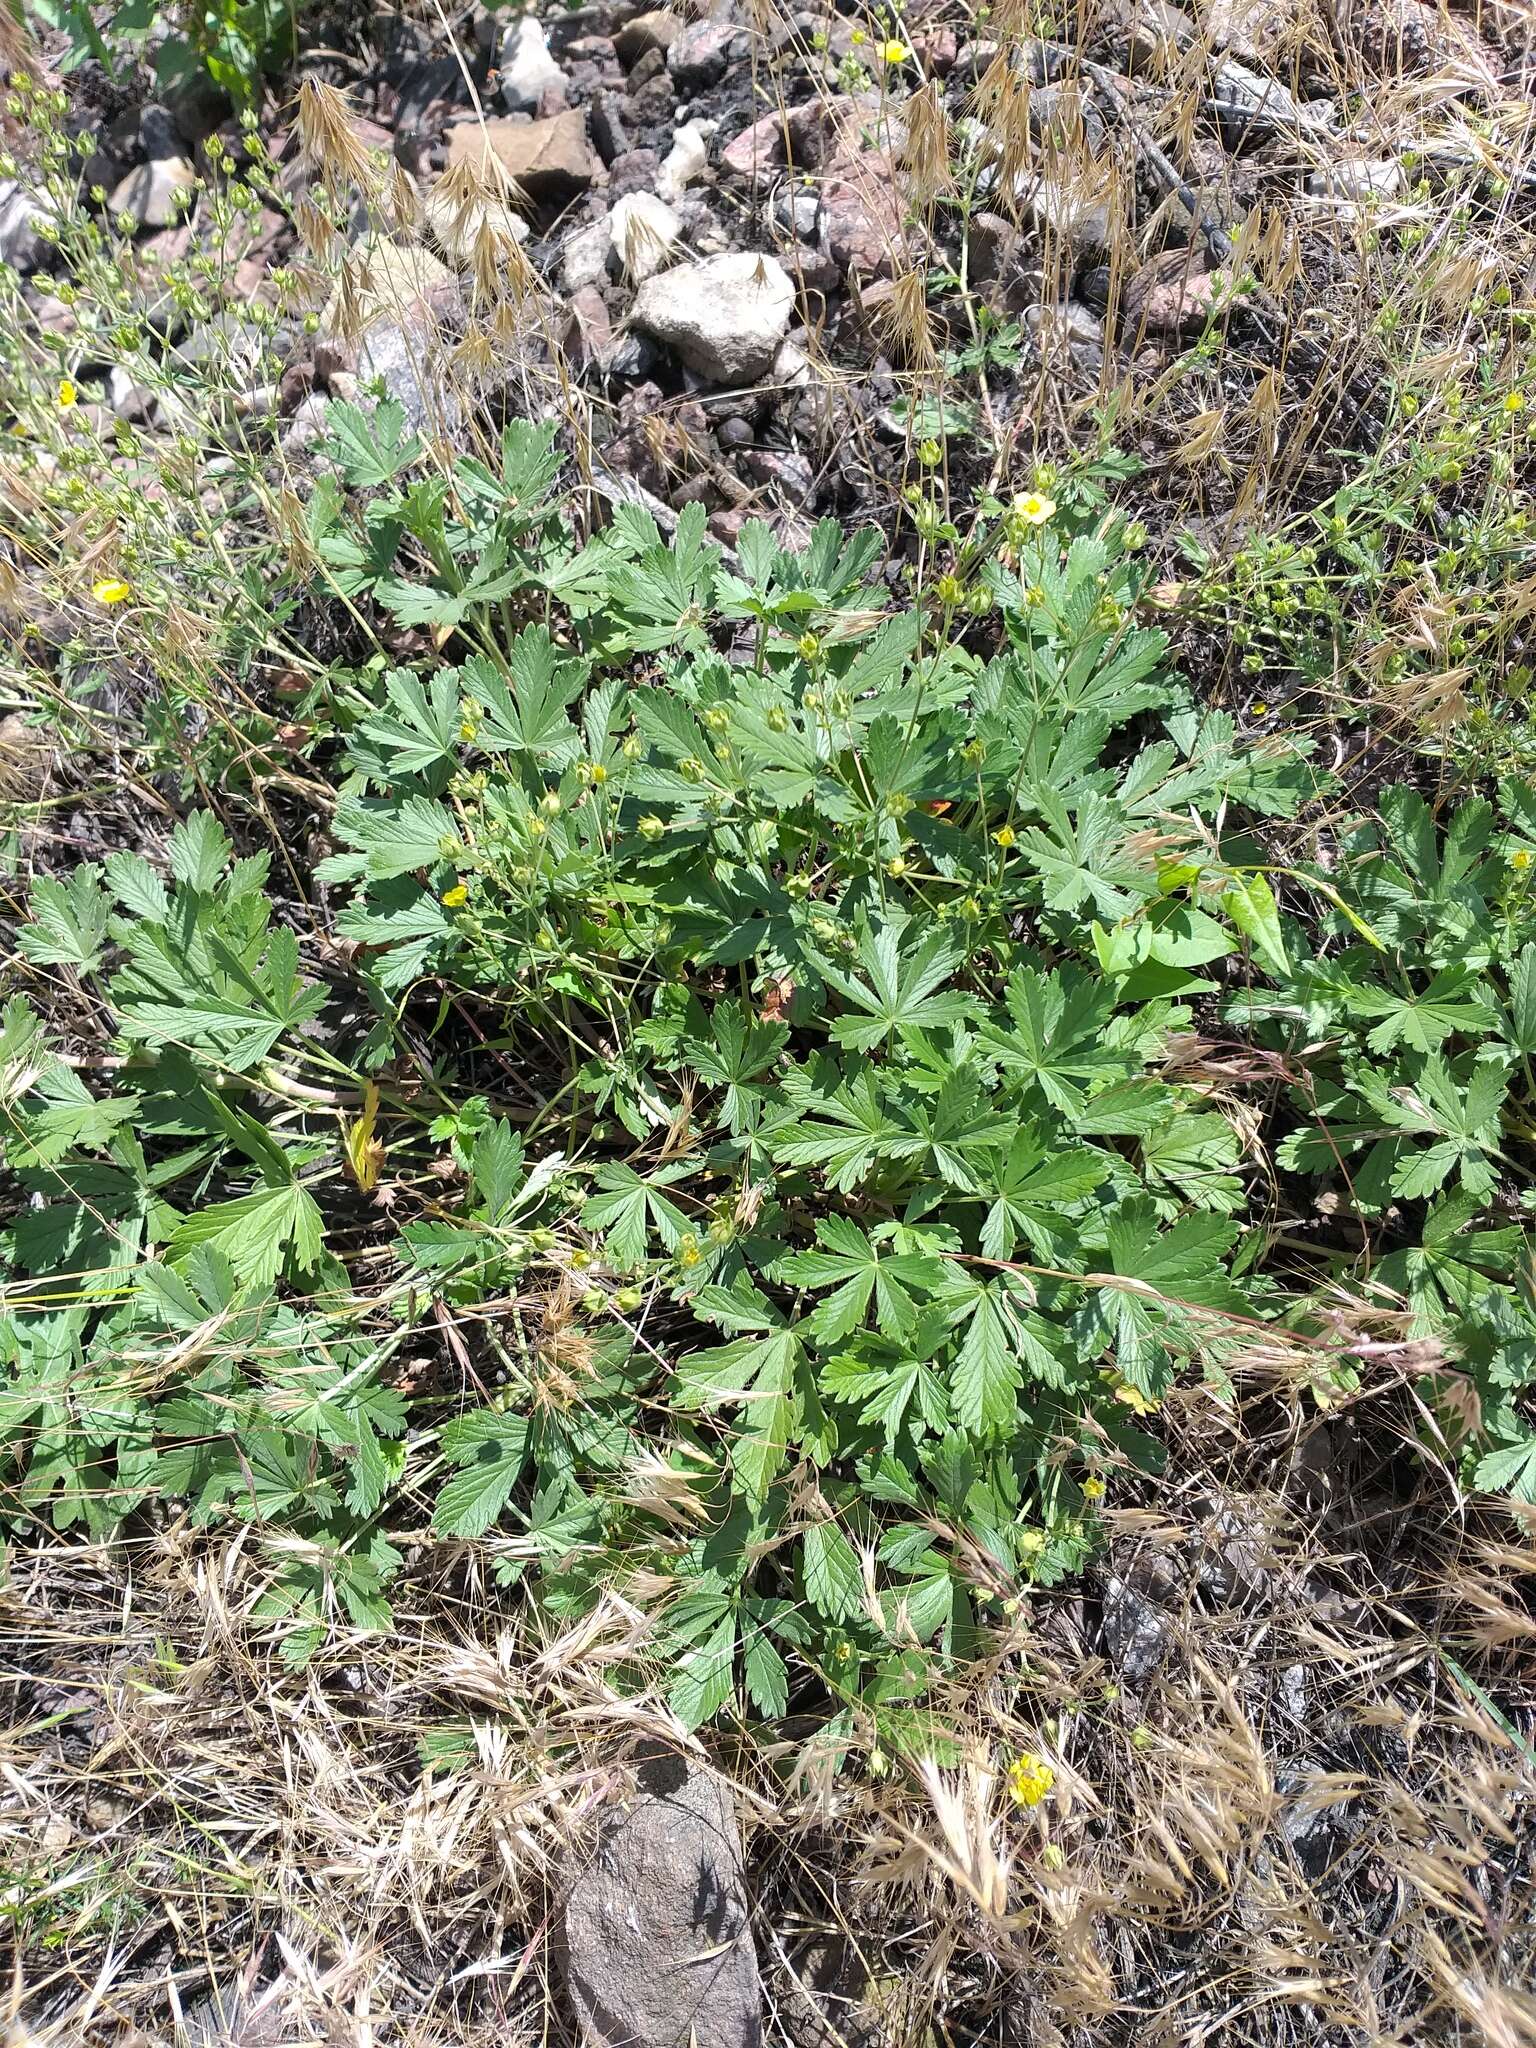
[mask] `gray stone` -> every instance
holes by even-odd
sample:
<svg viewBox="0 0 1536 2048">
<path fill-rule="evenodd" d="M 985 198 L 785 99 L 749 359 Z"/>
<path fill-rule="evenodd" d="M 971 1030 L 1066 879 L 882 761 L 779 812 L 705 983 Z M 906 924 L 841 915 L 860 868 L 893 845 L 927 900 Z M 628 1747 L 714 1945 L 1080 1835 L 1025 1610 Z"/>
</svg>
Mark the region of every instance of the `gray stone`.
<svg viewBox="0 0 1536 2048">
<path fill-rule="evenodd" d="M 51 253 L 51 244 L 37 232 L 38 225 L 53 218 L 55 209 L 46 197 L 25 187 L 13 179 L 0 181 L 0 260 L 21 273 L 30 273 L 44 266 Z"/>
<path fill-rule="evenodd" d="M 138 142 L 144 155 L 150 162 L 184 155 L 186 143 L 178 123 L 165 106 L 151 101 L 141 109 L 138 119 Z"/>
<path fill-rule="evenodd" d="M 799 239 L 810 240 L 816 231 L 820 203 L 815 190 L 795 190 L 785 189 L 778 194 L 775 204 L 775 212 L 780 224 Z"/>
<path fill-rule="evenodd" d="M 667 50 L 667 67 L 674 82 L 681 91 L 697 91 L 719 82 L 724 78 L 739 31 L 733 24 L 726 22 L 699 22 L 686 27 L 672 41 Z"/>
<path fill-rule="evenodd" d="M 794 305 L 795 287 L 776 259 L 767 255 L 741 251 L 683 265 L 648 279 L 637 295 L 633 309 L 634 324 L 675 349 L 683 361 L 711 382 L 730 385 L 753 380 L 771 365 L 788 327 Z"/>
<path fill-rule="evenodd" d="M 557 91 L 563 96 L 567 87 L 566 75 L 551 54 L 543 26 L 536 18 L 527 15 L 509 27 L 503 40 L 500 58 L 500 81 L 502 102 L 511 112 L 536 112 L 546 92 Z"/>
<path fill-rule="evenodd" d="M 155 398 L 153 393 L 133 378 L 130 372 L 118 365 L 114 365 L 107 371 L 106 386 L 107 402 L 118 417 L 132 425 L 147 425 L 155 413 Z"/>
<path fill-rule="evenodd" d="M 292 457 L 306 454 L 312 450 L 325 433 L 330 399 L 313 391 L 301 401 L 281 437 L 280 448 L 285 455 Z"/>
<path fill-rule="evenodd" d="M 512 244 L 522 245 L 531 233 L 528 222 L 501 197 L 476 195 L 461 201 L 448 195 L 441 181 L 428 193 L 423 205 L 423 223 L 448 260 L 463 269 L 472 267 L 481 238 L 490 235 L 492 247 L 504 255 Z"/>
<path fill-rule="evenodd" d="M 681 227 L 677 216 L 669 206 L 652 192 L 635 192 L 624 195 L 614 205 L 609 220 L 612 248 L 628 278 L 639 284 L 666 267 L 679 243 Z"/>
<path fill-rule="evenodd" d="M 132 170 L 120 181 L 111 194 L 110 209 L 114 216 L 129 216 L 137 227 L 164 228 L 185 211 L 184 196 L 195 189 L 197 181 L 195 168 L 191 161 L 181 156 L 169 156 L 150 161 Z"/>
<path fill-rule="evenodd" d="M 607 1813 L 570 1886 L 564 1918 L 569 1986 L 589 2048 L 761 2048 L 761 1990 L 743 1879 L 740 1841 L 729 1797 L 718 1780 L 684 1758 L 656 1750 L 638 1766 L 638 1793 L 623 1811 Z"/>
<path fill-rule="evenodd" d="M 663 55 L 682 32 L 682 19 L 670 9 L 658 9 L 638 14 L 617 31 L 613 39 L 615 52 L 627 68 L 632 67 L 646 54 L 653 51 Z"/>
<path fill-rule="evenodd" d="M 1152 1601 L 1119 1577 L 1108 1579 L 1103 1600 L 1102 1635 L 1105 1654 L 1126 1682 L 1140 1691 L 1157 1673 L 1172 1648 L 1173 1635 L 1171 1624 Z"/>
<path fill-rule="evenodd" d="M 1102 186 L 1096 190 L 1030 174 L 1021 181 L 1020 197 L 1038 227 L 1053 234 L 1083 253 L 1101 253 L 1110 249 L 1113 238 L 1113 210 L 1108 190 Z"/>
<path fill-rule="evenodd" d="M 575 232 L 565 244 L 562 254 L 562 280 L 566 294 L 571 295 L 587 287 L 600 284 L 606 277 L 609 258 L 613 245 L 609 219 L 606 215 Z"/>
</svg>

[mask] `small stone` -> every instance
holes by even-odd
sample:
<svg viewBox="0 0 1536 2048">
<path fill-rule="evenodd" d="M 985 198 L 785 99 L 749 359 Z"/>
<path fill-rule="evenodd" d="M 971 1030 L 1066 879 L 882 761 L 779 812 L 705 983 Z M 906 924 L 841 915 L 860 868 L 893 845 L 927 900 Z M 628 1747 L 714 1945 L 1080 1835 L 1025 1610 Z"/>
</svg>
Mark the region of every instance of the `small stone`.
<svg viewBox="0 0 1536 2048">
<path fill-rule="evenodd" d="M 739 132 L 722 151 L 720 160 L 723 168 L 755 185 L 765 182 L 784 167 L 786 160 L 785 121 L 779 113 L 769 113 Z"/>
<path fill-rule="evenodd" d="M 628 68 L 632 68 L 642 56 L 651 51 L 664 55 L 683 30 L 682 19 L 670 9 L 657 9 L 637 15 L 619 29 L 613 39 L 613 47 L 621 62 Z"/>
<path fill-rule="evenodd" d="M 579 363 L 584 364 L 604 358 L 612 345 L 612 321 L 607 304 L 595 286 L 589 284 L 573 294 L 568 305 L 565 343 L 568 353 Z"/>
<path fill-rule="evenodd" d="M 1117 1576 L 1107 1581 L 1103 1604 L 1102 1635 L 1106 1656 L 1127 1683 L 1139 1691 L 1157 1673 L 1172 1648 L 1172 1630 L 1168 1621 L 1152 1601 Z"/>
<path fill-rule="evenodd" d="M 165 106 L 151 101 L 141 109 L 138 118 L 138 143 L 143 154 L 150 162 L 182 156 L 187 145 L 177 121 Z"/>
<path fill-rule="evenodd" d="M 609 220 L 606 215 L 574 233 L 565 244 L 562 254 L 562 279 L 565 292 L 570 297 L 588 287 L 601 284 L 606 277 L 608 261 L 613 245 Z"/>
<path fill-rule="evenodd" d="M 721 82 L 728 68 L 733 45 L 741 32 L 730 22 L 699 22 L 683 29 L 671 42 L 666 52 L 669 74 L 680 91 L 695 92 Z"/>
<path fill-rule="evenodd" d="M 1390 198 L 1398 196 L 1405 188 L 1407 180 L 1402 164 L 1396 160 L 1345 159 L 1311 175 L 1307 182 L 1307 190 L 1311 195 L 1365 201 L 1374 198 Z"/>
<path fill-rule="evenodd" d="M 656 189 L 659 196 L 668 201 L 677 199 L 687 187 L 706 170 L 708 162 L 708 138 L 716 124 L 690 120 L 676 128 L 671 149 L 659 168 Z"/>
<path fill-rule="evenodd" d="M 317 392 L 313 392 L 302 400 L 282 435 L 280 445 L 282 452 L 289 457 L 308 453 L 325 434 L 330 400 Z"/>
<path fill-rule="evenodd" d="M 682 265 L 647 280 L 636 297 L 632 316 L 637 326 L 675 349 L 683 361 L 713 383 L 730 385 L 752 381 L 771 365 L 790 321 L 795 296 L 793 283 L 773 256 L 740 251 Z"/>
<path fill-rule="evenodd" d="M 775 206 L 775 213 L 781 225 L 800 240 L 810 240 L 815 234 L 819 215 L 820 203 L 816 193 L 810 190 L 783 190 L 778 196 Z"/>
<path fill-rule="evenodd" d="M 534 112 L 547 91 L 557 91 L 564 99 L 567 85 L 566 74 L 551 54 L 543 25 L 530 14 L 509 27 L 503 40 L 499 62 L 501 97 L 504 105 L 513 112 Z"/>
<path fill-rule="evenodd" d="M 1033 304 L 1026 309 L 1023 321 L 1043 355 L 1069 350 L 1086 369 L 1097 370 L 1102 361 L 1103 323 L 1088 306 L 1074 299 L 1057 305 Z"/>
<path fill-rule="evenodd" d="M 604 164 L 611 167 L 615 159 L 626 153 L 633 146 L 623 119 L 622 103 L 617 93 L 600 91 L 593 95 L 589 103 L 589 122 L 594 145 Z"/>
<path fill-rule="evenodd" d="M 637 1795 L 625 1811 L 604 1814 L 595 1848 L 582 1856 L 566 1900 L 564 1922 L 571 1994 L 590 2048 L 761 2048 L 761 1992 L 742 1869 L 740 1840 L 729 1795 L 715 1778 L 682 1758 L 657 1749 L 639 1765 Z"/>
<path fill-rule="evenodd" d="M 716 437 L 721 447 L 729 451 L 752 447 L 756 437 L 754 430 L 748 421 L 738 416 L 732 416 L 722 421 L 716 429 Z"/>
<path fill-rule="evenodd" d="M 130 373 L 120 366 L 114 365 L 107 371 L 106 386 L 107 403 L 118 417 L 133 425 L 149 424 L 155 410 L 155 395 L 144 386 L 136 382 Z"/>
<path fill-rule="evenodd" d="M 888 131 L 880 144 L 867 139 L 856 108 L 851 107 L 841 121 L 841 135 L 831 155 L 822 187 L 819 229 L 822 248 L 840 273 L 854 272 L 865 278 L 889 277 L 908 238 L 904 222 L 903 182 L 896 161 L 897 135 Z"/>
<path fill-rule="evenodd" d="M 753 449 L 744 456 L 743 466 L 758 482 L 777 489 L 792 503 L 803 504 L 810 496 L 814 487 L 814 474 L 807 458 L 803 455 L 768 449 Z"/>
<path fill-rule="evenodd" d="M 459 296 L 451 271 L 426 249 L 376 236 L 358 245 L 349 260 L 358 315 L 364 329 L 378 320 L 416 321 L 452 303 Z M 336 330 L 341 312 L 341 294 L 336 291 L 321 315 L 321 329 L 328 334 Z"/>
<path fill-rule="evenodd" d="M 660 165 L 657 153 L 650 148 L 636 148 L 615 159 L 610 168 L 609 188 L 614 197 L 641 191 L 653 192 L 659 175 Z"/>
<path fill-rule="evenodd" d="M 968 233 L 969 253 L 969 275 L 975 283 L 987 282 L 1001 275 L 1018 243 L 1018 230 L 1002 216 L 988 211 L 981 211 L 971 216 Z"/>
<path fill-rule="evenodd" d="M 29 274 L 44 266 L 52 253 L 52 244 L 37 232 L 38 226 L 54 217 L 55 208 L 44 195 L 28 189 L 12 178 L 0 182 L 0 260 L 19 272 Z"/>
<path fill-rule="evenodd" d="M 146 163 L 129 172 L 113 190 L 109 204 L 113 216 L 129 216 L 137 227 L 161 228 L 168 225 L 185 204 L 181 195 L 191 193 L 197 185 L 195 166 L 183 156 L 170 156 Z"/>
<path fill-rule="evenodd" d="M 628 277 L 641 284 L 666 266 L 680 240 L 681 227 L 676 213 L 661 199 L 651 192 L 634 192 L 622 196 L 613 207 L 609 222 L 612 248 Z"/>
<path fill-rule="evenodd" d="M 1110 249 L 1113 237 L 1112 208 L 1108 192 L 1070 187 L 1053 179 L 1027 175 L 1020 195 L 1037 225 L 1084 253 L 1098 253 Z"/>
<path fill-rule="evenodd" d="M 522 123 L 506 119 L 460 123 L 447 131 L 448 166 L 468 162 L 483 170 L 488 156 L 506 172 L 524 195 L 537 204 L 564 203 L 589 187 L 603 170 L 589 140 L 585 117 L 580 110 L 568 110 L 545 119 Z"/>
<path fill-rule="evenodd" d="M 1226 280 L 1222 273 L 1194 273 L 1152 283 L 1148 289 L 1138 290 L 1140 275 L 1131 279 L 1126 291 L 1124 323 L 1128 328 L 1138 327 L 1148 333 L 1180 337 L 1203 329 L 1217 309 L 1219 295 Z"/>
<path fill-rule="evenodd" d="M 465 270 L 474 264 L 477 249 L 488 234 L 494 244 L 521 244 L 528 239 L 531 232 L 528 222 L 505 201 L 492 195 L 478 196 L 463 201 L 444 192 L 441 181 L 430 190 L 423 204 L 423 224 L 449 261 Z"/>
<path fill-rule="evenodd" d="M 772 365 L 771 380 L 776 387 L 787 389 L 801 389 L 814 382 L 814 374 L 808 355 L 794 338 L 786 338 L 776 354 Z"/>
</svg>

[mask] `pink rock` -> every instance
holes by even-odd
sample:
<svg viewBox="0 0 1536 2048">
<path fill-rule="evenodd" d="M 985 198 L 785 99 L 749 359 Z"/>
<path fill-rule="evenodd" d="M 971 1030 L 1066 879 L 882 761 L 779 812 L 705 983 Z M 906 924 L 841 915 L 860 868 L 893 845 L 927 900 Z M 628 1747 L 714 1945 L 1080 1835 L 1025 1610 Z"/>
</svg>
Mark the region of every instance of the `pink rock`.
<svg viewBox="0 0 1536 2048">
<path fill-rule="evenodd" d="M 721 153 L 721 162 L 726 169 L 757 184 L 786 165 L 785 118 L 776 112 L 765 116 L 735 136 Z"/>
</svg>

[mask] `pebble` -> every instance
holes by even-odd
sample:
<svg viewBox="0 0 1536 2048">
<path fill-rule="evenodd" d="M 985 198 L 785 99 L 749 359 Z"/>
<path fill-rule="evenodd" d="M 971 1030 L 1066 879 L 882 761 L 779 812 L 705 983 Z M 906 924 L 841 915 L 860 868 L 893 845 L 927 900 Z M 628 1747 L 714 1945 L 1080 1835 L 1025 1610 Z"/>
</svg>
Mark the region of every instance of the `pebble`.
<svg viewBox="0 0 1536 2048">
<path fill-rule="evenodd" d="M 636 191 L 619 198 L 609 217 L 611 246 L 626 274 L 638 284 L 665 268 L 680 240 L 681 227 L 676 213 L 660 198 L 652 192 Z"/>
<path fill-rule="evenodd" d="M 673 348 L 686 364 L 712 383 L 731 385 L 751 381 L 771 366 L 790 322 L 796 291 L 788 275 L 771 255 L 740 251 L 678 266 L 646 280 L 637 295 L 631 315 L 636 326 Z"/>
</svg>

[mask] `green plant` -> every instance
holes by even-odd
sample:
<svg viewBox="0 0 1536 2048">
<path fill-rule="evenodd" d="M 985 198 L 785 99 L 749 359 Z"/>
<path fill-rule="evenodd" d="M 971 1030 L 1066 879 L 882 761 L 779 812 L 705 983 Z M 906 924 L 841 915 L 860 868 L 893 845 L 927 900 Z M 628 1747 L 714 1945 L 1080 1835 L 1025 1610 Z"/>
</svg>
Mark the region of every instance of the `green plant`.
<svg viewBox="0 0 1536 2048">
<path fill-rule="evenodd" d="M 275 917 L 264 868 L 199 816 L 172 835 L 169 882 L 131 855 L 37 882 L 22 949 L 35 971 L 82 987 L 117 1053 L 94 1091 L 19 1003 L 7 1016 L 11 1167 L 33 1196 L 6 1238 L 12 1385 L 3 1432 L 12 1512 L 106 1528 L 160 1484 L 265 1531 L 274 1563 L 264 1609 L 302 1657 L 335 1609 L 366 1625 L 386 1614 L 392 1498 L 431 1489 L 444 1536 L 496 1533 L 498 1566 L 557 1619 L 585 1614 L 608 1587 L 651 1606 L 676 1710 L 695 1723 L 742 1696 L 767 1717 L 784 1711 L 797 1668 L 887 1744 L 932 1744 L 921 1700 L 937 1669 L 1005 1627 L 1022 1590 L 1072 1572 L 1092 1547 L 1106 1475 L 1160 1459 L 1144 1419 L 1191 1365 L 1225 1398 L 1228 1368 L 1263 1330 L 1286 1331 L 1336 1393 L 1360 1336 L 1319 1321 L 1313 1279 L 1399 1293 L 1438 1345 L 1424 1379 L 1439 1415 L 1464 1370 L 1491 1396 L 1460 1428 L 1478 1483 L 1529 1485 L 1520 1407 L 1529 1324 L 1513 1238 L 1476 1239 L 1484 1293 L 1424 1276 L 1446 1238 L 1497 1200 L 1497 1165 L 1526 1128 L 1501 1079 L 1525 1037 L 1523 847 L 1488 813 L 1441 854 L 1411 798 L 1384 805 L 1386 842 L 1362 826 L 1337 873 L 1270 846 L 1324 786 L 1298 739 L 1239 746 L 1231 719 L 1198 706 L 1135 611 L 1144 576 L 1090 469 L 998 509 L 910 610 L 869 582 L 880 541 L 824 523 L 801 555 L 749 523 L 728 569 L 690 507 L 671 545 L 633 508 L 578 550 L 561 521 L 551 429 L 512 422 L 498 457 L 436 475 L 388 402 L 331 408 L 330 475 L 312 492 L 305 549 L 353 609 L 416 636 L 417 656 L 315 683 L 307 755 L 339 789 L 317 884 L 346 892 L 335 923 L 349 959 L 301 944 L 307 910 Z M 1260 1138 L 1314 1185 L 1371 1142 L 1358 1208 L 1397 1232 L 1387 1264 L 1345 1249 L 1302 1281 L 1270 1261 Z M 1282 1055 L 1297 1098 L 1257 1120 L 1178 1051 L 1218 1008 Z M 395 1365 L 430 1332 L 443 1332 L 451 1378 Z M 1507 1014 L 1509 1058 L 1467 1044 Z"/>
<path fill-rule="evenodd" d="M 91 57 L 112 77 L 125 61 L 135 62 L 153 45 L 155 81 L 160 89 L 173 89 L 201 70 L 240 110 L 255 104 L 264 79 L 287 62 L 295 47 L 295 0 L 187 0 L 185 5 L 170 10 L 153 0 L 125 0 L 104 17 L 80 0 L 18 0 L 22 8 L 48 27 L 65 33 L 70 44 L 60 67 L 67 72 Z M 167 13 L 176 22 L 170 33 L 164 32 Z"/>
</svg>

